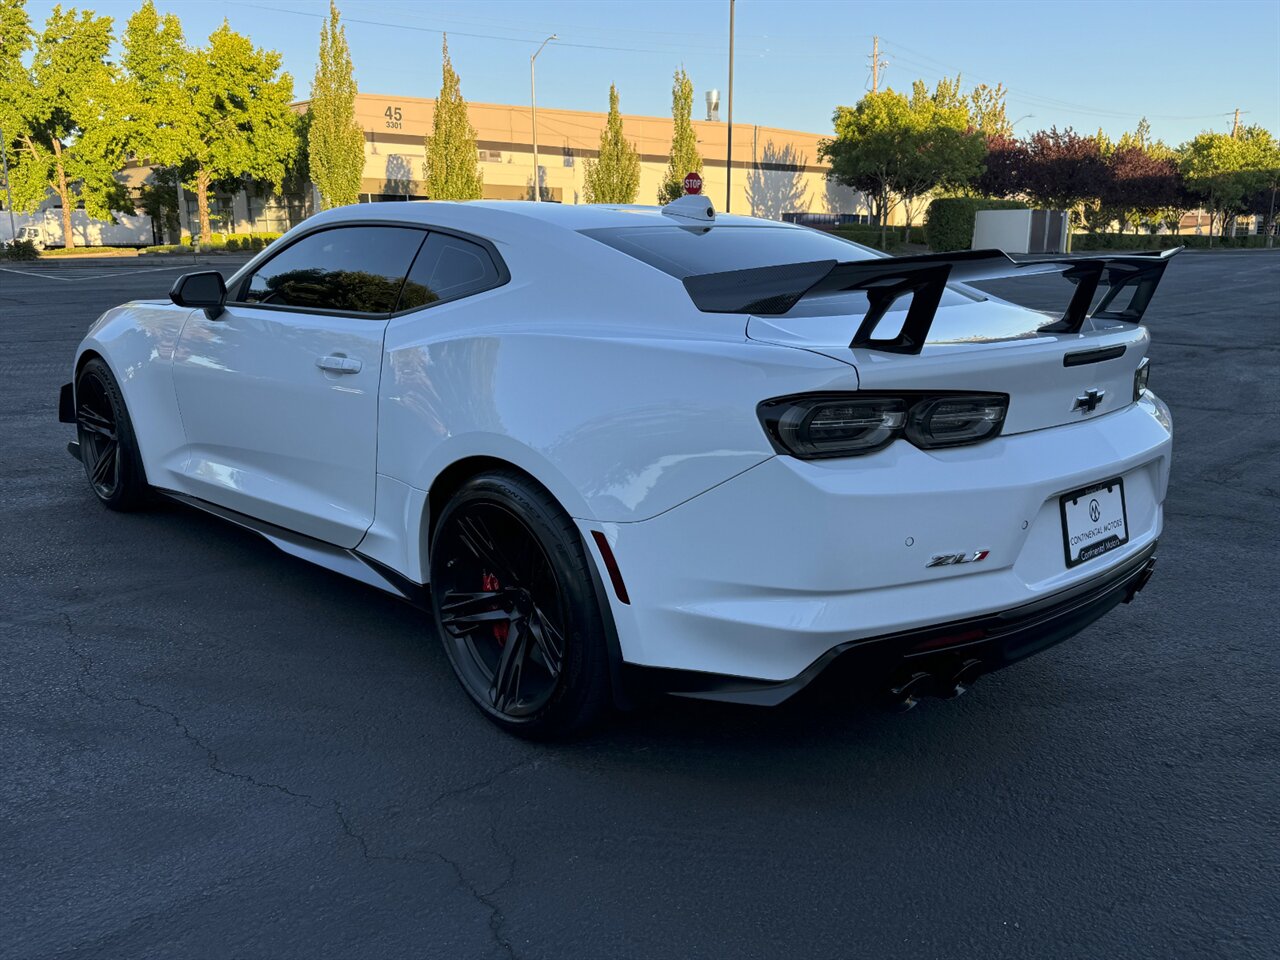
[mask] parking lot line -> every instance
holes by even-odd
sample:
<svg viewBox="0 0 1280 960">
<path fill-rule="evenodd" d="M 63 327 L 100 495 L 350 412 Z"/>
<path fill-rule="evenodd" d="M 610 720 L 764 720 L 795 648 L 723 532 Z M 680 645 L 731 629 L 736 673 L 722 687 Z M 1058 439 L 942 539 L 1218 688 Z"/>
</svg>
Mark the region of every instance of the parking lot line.
<svg viewBox="0 0 1280 960">
<path fill-rule="evenodd" d="M 0 272 L 10 273 L 24 276 L 68 282 L 72 282 L 109 277 L 190 268 L 190 263 L 169 266 L 135 269 L 126 272 L 114 271 L 86 276 L 63 276 L 48 273 L 27 271 L 10 268 L 0 268 Z"/>
</svg>

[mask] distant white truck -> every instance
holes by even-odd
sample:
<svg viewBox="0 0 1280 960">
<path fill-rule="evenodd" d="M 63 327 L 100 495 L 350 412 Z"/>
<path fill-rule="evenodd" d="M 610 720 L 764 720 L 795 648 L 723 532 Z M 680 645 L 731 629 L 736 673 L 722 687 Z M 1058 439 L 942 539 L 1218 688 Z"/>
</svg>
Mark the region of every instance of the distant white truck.
<svg viewBox="0 0 1280 960">
<path fill-rule="evenodd" d="M 72 231 L 74 244 L 78 247 L 109 246 L 138 247 L 151 246 L 154 242 L 154 233 L 151 219 L 144 215 L 120 215 L 120 222 L 91 219 L 84 210 L 74 210 L 72 214 Z M 65 246 L 62 216 L 56 211 L 47 211 L 43 218 L 31 217 L 25 225 L 18 227 L 16 240 L 29 241 L 39 250 Z"/>
</svg>

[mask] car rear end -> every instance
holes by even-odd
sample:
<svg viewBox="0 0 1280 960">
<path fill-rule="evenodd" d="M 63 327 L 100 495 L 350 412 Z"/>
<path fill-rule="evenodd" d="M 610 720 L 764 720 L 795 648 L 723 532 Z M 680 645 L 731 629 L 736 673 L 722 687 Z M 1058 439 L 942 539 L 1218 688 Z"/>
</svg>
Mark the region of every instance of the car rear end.
<svg viewBox="0 0 1280 960">
<path fill-rule="evenodd" d="M 919 694 L 955 695 L 979 676 L 1066 639 L 1142 589 L 1154 566 L 1171 460 L 1171 423 L 1167 407 L 1148 389 L 1148 330 L 1103 304 L 1070 324 L 996 300 L 965 286 L 908 289 L 905 303 L 890 303 L 861 344 L 855 336 L 880 288 L 919 268 L 936 279 L 941 260 L 926 263 L 880 260 L 867 284 L 778 303 L 777 270 L 760 281 L 775 285 L 761 294 L 752 262 L 727 279 L 732 290 L 749 290 L 756 309 L 742 314 L 746 336 L 764 346 L 788 346 L 816 352 L 856 369 L 858 390 L 760 395 L 755 415 L 777 455 L 656 518 L 609 526 L 606 534 L 631 602 L 613 607 L 627 659 L 666 689 L 698 696 L 762 703 L 781 702 L 838 662 L 846 682 L 911 703 Z M 924 335 L 913 345 L 886 347 L 906 336 L 922 299 L 930 309 Z M 1090 263 L 1081 274 L 1118 285 L 1140 275 Z M 700 273 L 685 277 L 696 302 Z"/>
</svg>

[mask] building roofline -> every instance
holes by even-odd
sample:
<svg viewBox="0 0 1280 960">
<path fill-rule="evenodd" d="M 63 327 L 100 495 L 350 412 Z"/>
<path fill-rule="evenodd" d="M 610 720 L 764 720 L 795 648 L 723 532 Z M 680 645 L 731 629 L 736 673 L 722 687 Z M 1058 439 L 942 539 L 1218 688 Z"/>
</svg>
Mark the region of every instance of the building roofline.
<svg viewBox="0 0 1280 960">
<path fill-rule="evenodd" d="M 810 137 L 827 137 L 833 133 L 818 133 L 790 128 L 783 128 L 761 125 L 735 119 L 734 127 L 755 127 L 759 130 Z M 430 98 L 391 94 L 361 92 L 356 94 L 357 100 L 363 98 L 386 100 L 390 99 L 428 104 L 434 104 L 438 98 Z M 550 111 L 594 118 L 606 117 L 609 111 L 595 111 L 564 108 L 540 104 L 539 111 Z M 528 105 L 518 104 L 467 101 L 467 106 L 522 110 Z M 622 112 L 622 118 L 670 123 L 674 119 L 670 116 L 657 116 Z M 697 125 L 713 127 L 727 127 L 726 121 L 711 121 L 691 118 L 691 122 Z M 291 106 L 298 107 L 309 105 L 310 98 L 294 101 Z"/>
</svg>

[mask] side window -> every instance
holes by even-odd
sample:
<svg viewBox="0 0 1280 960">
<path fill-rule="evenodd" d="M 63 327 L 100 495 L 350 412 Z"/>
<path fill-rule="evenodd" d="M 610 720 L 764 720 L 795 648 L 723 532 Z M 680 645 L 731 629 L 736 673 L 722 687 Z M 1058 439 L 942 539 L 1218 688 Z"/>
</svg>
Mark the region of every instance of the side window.
<svg viewBox="0 0 1280 960">
<path fill-rule="evenodd" d="M 480 292 L 499 284 L 501 277 L 489 252 L 479 244 L 446 234 L 431 232 L 408 276 L 398 307 L 403 310 L 426 305 L 439 300 L 452 299 Z"/>
<path fill-rule="evenodd" d="M 412 228 L 373 226 L 351 226 L 322 230 L 299 240 L 268 261 L 244 283 L 239 300 L 244 303 L 338 310 L 356 313 L 385 314 L 394 310 L 409 268 L 424 239 L 424 231 Z"/>
</svg>

